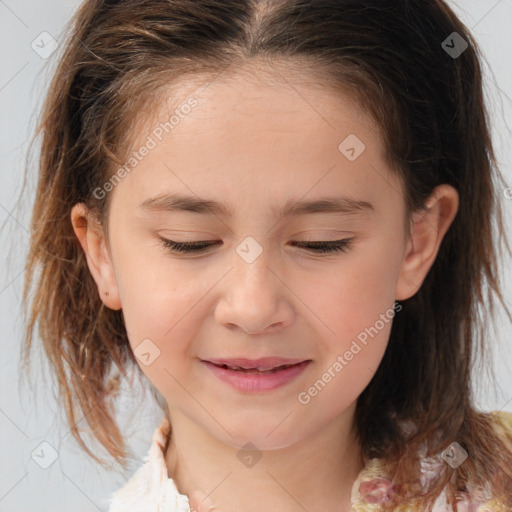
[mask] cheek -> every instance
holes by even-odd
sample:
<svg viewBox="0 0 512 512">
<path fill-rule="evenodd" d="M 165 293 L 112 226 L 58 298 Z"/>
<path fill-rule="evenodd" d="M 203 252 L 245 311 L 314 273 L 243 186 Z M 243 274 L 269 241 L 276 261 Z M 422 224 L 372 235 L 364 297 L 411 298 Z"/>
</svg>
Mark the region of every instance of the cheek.
<svg viewBox="0 0 512 512">
<path fill-rule="evenodd" d="M 190 373 L 194 355 L 194 345 L 190 342 L 197 338 L 197 333 L 202 321 L 200 317 L 205 314 L 198 302 L 206 293 L 191 276 L 178 272 L 169 265 L 164 270 L 147 265 L 139 272 L 131 275 L 123 282 L 123 313 L 130 343 L 140 368 L 153 385 L 166 397 L 174 397 L 173 400 L 186 400 L 187 396 L 180 383 L 185 383 Z M 143 355 L 149 353 L 149 357 Z"/>
<path fill-rule="evenodd" d="M 366 247 L 359 250 L 357 255 L 353 255 L 340 263 L 322 287 L 312 292 L 311 296 L 315 298 L 316 310 L 322 312 L 322 316 L 333 325 L 333 331 L 340 332 L 354 336 L 361 330 L 374 324 L 393 304 L 395 300 L 395 292 L 399 269 L 397 250 L 391 250 L 384 244 L 376 241 Z"/>
<path fill-rule="evenodd" d="M 116 278 L 126 324 L 133 323 L 132 328 L 144 329 L 138 335 L 146 335 L 150 332 L 158 337 L 165 333 L 176 322 L 175 318 L 182 303 L 181 299 L 184 293 L 194 280 L 183 274 L 179 265 L 173 264 L 163 247 L 159 247 L 157 240 L 152 238 L 118 234 L 115 243 Z M 124 225 L 125 229 L 119 228 L 118 233 L 129 233 L 128 227 Z"/>
<path fill-rule="evenodd" d="M 354 402 L 371 381 L 381 362 L 387 346 L 394 316 L 398 314 L 393 307 L 394 302 L 385 292 L 378 296 L 373 292 L 367 301 L 362 295 L 354 299 L 343 290 L 339 295 L 341 299 L 325 321 L 333 331 L 321 339 L 323 350 L 318 360 L 317 370 L 314 376 L 308 384 L 310 387 L 302 390 L 301 403 L 312 405 L 309 409 L 312 415 L 314 410 L 323 411 L 328 410 L 333 417 Z M 360 280 L 357 291 L 365 284 Z"/>
<path fill-rule="evenodd" d="M 198 301 L 206 292 L 191 271 L 183 272 L 184 266 L 170 262 L 163 250 L 155 247 L 148 247 L 136 252 L 129 249 L 129 244 L 123 244 L 121 240 L 117 247 L 117 252 L 122 256 L 116 260 L 116 275 L 122 306 L 123 315 L 131 347 L 138 357 L 138 348 L 143 342 L 158 356 L 155 360 L 156 366 L 163 366 L 161 361 L 173 361 L 173 355 L 186 350 L 187 342 L 193 336 L 193 331 L 199 324 L 196 317 L 200 308 L 195 307 Z M 141 366 L 143 370 L 151 371 L 155 368 Z"/>
<path fill-rule="evenodd" d="M 140 339 L 149 338 L 156 344 L 163 355 L 176 353 L 185 350 L 189 339 L 193 339 L 195 331 L 199 325 L 200 308 L 196 307 L 200 298 L 204 295 L 194 287 L 191 280 L 186 280 L 182 283 L 182 278 L 169 272 L 166 276 L 160 275 L 156 282 L 151 283 L 152 276 L 148 276 L 148 280 L 132 281 L 131 287 L 126 289 L 127 299 L 123 304 L 123 312 L 131 343 L 138 343 Z"/>
<path fill-rule="evenodd" d="M 335 376 L 331 389 L 336 388 L 340 401 L 355 399 L 354 392 L 360 393 L 368 383 L 379 366 L 387 346 L 393 320 L 397 312 L 394 308 L 396 283 L 399 269 L 399 253 L 393 244 L 387 244 L 382 240 L 375 240 L 363 250 L 359 250 L 357 257 L 348 259 L 336 269 L 336 273 L 323 288 L 325 293 L 316 292 L 312 295 L 315 299 L 311 309 L 319 313 L 327 328 L 322 330 L 327 333 L 323 340 L 326 357 L 321 359 L 321 372 L 328 368 Z M 341 361 L 336 358 L 341 355 Z M 326 381 L 330 378 L 327 374 Z"/>
</svg>

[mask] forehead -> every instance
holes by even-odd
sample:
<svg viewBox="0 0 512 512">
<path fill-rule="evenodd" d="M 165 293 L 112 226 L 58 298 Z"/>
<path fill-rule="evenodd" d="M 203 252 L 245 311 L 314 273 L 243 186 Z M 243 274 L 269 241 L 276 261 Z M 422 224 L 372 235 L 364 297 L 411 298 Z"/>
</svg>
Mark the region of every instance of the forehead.
<svg viewBox="0 0 512 512">
<path fill-rule="evenodd" d="M 136 133 L 135 151 L 150 138 L 155 142 L 153 149 L 137 166 L 136 171 L 130 174 L 131 192 L 139 200 L 137 205 L 159 195 L 178 192 L 193 197 L 216 199 L 227 205 L 239 205 L 239 197 L 243 197 L 244 206 L 261 205 L 264 198 L 281 212 L 300 199 L 343 195 L 356 200 L 366 193 L 371 196 L 370 181 L 382 192 L 387 180 L 380 133 L 373 121 L 351 96 L 333 92 L 319 85 L 318 78 L 293 70 L 268 68 L 261 72 L 259 68 L 249 67 L 200 78 L 195 76 L 161 90 L 158 100 L 153 100 L 154 109 L 140 116 L 145 122 Z M 347 139 L 360 145 L 365 150 L 357 160 L 349 160 L 341 150 Z M 189 203 L 182 210 L 191 209 Z"/>
<path fill-rule="evenodd" d="M 321 123 L 332 130 L 336 129 L 330 118 L 334 111 L 345 118 L 350 118 L 353 125 L 361 123 L 380 136 L 377 124 L 355 91 L 338 83 L 334 83 L 328 72 L 317 63 L 308 58 L 278 59 L 267 60 L 259 57 L 239 63 L 233 63 L 222 69 L 199 72 L 188 72 L 163 84 L 155 93 L 150 95 L 142 110 L 135 113 L 130 132 L 125 138 L 133 141 L 132 146 L 138 147 L 144 136 L 160 123 L 172 120 L 172 134 L 175 139 L 186 134 L 187 126 L 195 130 L 199 129 L 198 123 L 182 122 L 189 117 L 196 118 L 200 116 L 200 124 L 206 129 L 208 124 L 222 116 L 225 126 L 236 123 L 245 125 L 253 130 L 258 128 L 257 119 L 271 118 L 274 124 L 283 118 L 283 129 L 290 130 L 294 128 L 304 131 Z M 310 119 L 307 126 L 294 126 L 289 118 L 293 116 Z M 187 110 L 192 97 L 199 103 L 190 117 L 182 110 Z M 176 130 L 178 123 L 182 127 Z"/>
</svg>

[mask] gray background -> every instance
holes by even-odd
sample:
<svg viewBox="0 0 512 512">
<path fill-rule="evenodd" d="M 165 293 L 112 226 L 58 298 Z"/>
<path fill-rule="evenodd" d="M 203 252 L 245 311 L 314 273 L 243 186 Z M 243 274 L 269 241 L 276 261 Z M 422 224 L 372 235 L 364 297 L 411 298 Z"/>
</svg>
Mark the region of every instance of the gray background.
<svg viewBox="0 0 512 512">
<path fill-rule="evenodd" d="M 0 512 L 25 512 L 36 509 L 41 512 L 88 511 L 108 510 L 106 498 L 126 481 L 148 450 L 154 428 L 159 424 L 161 413 L 144 384 L 135 382 L 132 390 L 126 386 L 120 421 L 137 457 L 125 473 L 105 471 L 83 452 L 70 433 L 64 418 L 57 408 L 54 395 L 48 385 L 51 378 L 45 366 L 35 366 L 34 389 L 19 378 L 19 349 L 22 336 L 22 321 L 20 306 L 31 203 L 34 196 L 36 171 L 32 165 L 21 211 L 13 210 L 20 188 L 28 141 L 33 133 L 35 116 L 58 52 L 45 59 L 32 50 L 31 43 L 46 31 L 58 41 L 62 39 L 62 30 L 79 3 L 73 0 L 52 2 L 0 0 L 0 34 L 1 46 L 0 90 L 1 122 L 0 153 L 0 224 L 6 223 L 0 235 L 2 265 L 0 277 L 0 319 L 3 336 L 1 341 L 0 408 Z M 487 101 L 490 106 L 495 149 L 508 185 L 512 187 L 512 160 L 510 122 L 512 110 L 512 71 L 509 52 L 512 47 L 512 0 L 460 0 L 456 3 L 450 2 L 463 21 L 472 29 L 487 61 L 484 65 Z M 497 377 L 498 387 L 494 388 L 486 374 L 475 370 L 475 394 L 479 408 L 483 410 L 512 410 L 512 348 L 510 323 L 501 311 L 495 330 L 489 325 L 489 338 L 493 340 L 493 351 L 490 355 Z M 512 293 L 511 260 L 502 261 L 505 298 L 512 308 Z M 501 198 L 507 217 L 507 227 L 510 232 L 512 203 L 503 190 Z M 58 458 L 46 469 L 41 468 L 53 452 Z M 105 451 L 99 451 L 100 456 L 106 458 Z M 79 423 L 86 430 L 86 421 Z"/>
</svg>

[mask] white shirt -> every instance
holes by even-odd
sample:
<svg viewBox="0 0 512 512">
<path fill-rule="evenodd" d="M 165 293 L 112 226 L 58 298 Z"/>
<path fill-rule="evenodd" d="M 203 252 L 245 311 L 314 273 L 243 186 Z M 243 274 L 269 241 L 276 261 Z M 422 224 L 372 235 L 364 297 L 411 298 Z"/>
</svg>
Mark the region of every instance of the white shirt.
<svg viewBox="0 0 512 512">
<path fill-rule="evenodd" d="M 188 495 L 180 494 L 173 480 L 169 477 L 164 456 L 169 437 L 170 423 L 165 417 L 159 427 L 155 429 L 149 451 L 143 460 L 143 465 L 136 471 L 125 485 L 114 493 L 109 501 L 110 505 L 108 512 L 201 512 L 209 509 L 208 505 L 200 509 L 190 507 Z M 380 503 L 386 500 L 391 483 L 384 471 L 382 460 L 375 458 L 368 461 L 353 484 L 351 500 L 352 512 L 371 512 L 381 510 Z M 493 499 L 477 499 L 475 494 L 458 503 L 457 508 L 458 512 L 482 512 L 491 510 L 495 512 L 506 512 L 507 508 Z M 498 421 L 496 428 L 498 433 L 504 437 L 512 450 L 512 413 L 504 412 L 494 412 L 495 416 Z M 421 460 L 422 469 L 421 483 L 425 485 L 436 473 L 439 466 L 446 463 L 445 459 L 439 456 Z M 444 490 L 435 503 L 433 512 L 452 512 L 448 505 Z M 408 512 L 424 512 L 422 507 L 410 506 Z M 404 428 L 411 427 L 404 424 Z"/>
</svg>

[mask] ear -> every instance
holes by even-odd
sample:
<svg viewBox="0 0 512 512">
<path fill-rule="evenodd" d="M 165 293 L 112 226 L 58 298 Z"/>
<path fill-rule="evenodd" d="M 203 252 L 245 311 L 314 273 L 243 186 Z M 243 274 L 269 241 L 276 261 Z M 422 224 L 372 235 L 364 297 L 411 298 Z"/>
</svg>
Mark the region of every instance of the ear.
<svg viewBox="0 0 512 512">
<path fill-rule="evenodd" d="M 450 185 L 445 184 L 437 186 L 425 204 L 427 209 L 416 212 L 413 215 L 410 237 L 407 243 L 401 268 L 396 288 L 396 300 L 405 300 L 413 296 L 420 288 L 428 272 L 436 259 L 441 242 L 457 213 L 459 204 L 459 197 L 457 191 Z"/>
<path fill-rule="evenodd" d="M 98 287 L 98 291 L 100 298 L 106 306 L 114 310 L 122 309 L 115 274 L 103 229 L 101 225 L 91 213 L 84 203 L 79 203 L 72 207 L 71 216 L 71 220 L 74 231 L 84 251 L 89 269 Z"/>
</svg>

